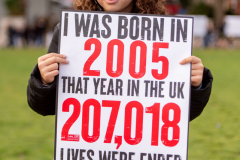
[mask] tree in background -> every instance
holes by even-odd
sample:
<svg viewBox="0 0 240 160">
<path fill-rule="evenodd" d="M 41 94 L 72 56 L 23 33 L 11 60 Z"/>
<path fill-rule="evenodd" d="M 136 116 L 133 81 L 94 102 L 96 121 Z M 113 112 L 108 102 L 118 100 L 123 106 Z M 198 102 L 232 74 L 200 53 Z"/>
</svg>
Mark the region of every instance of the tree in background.
<svg viewBox="0 0 240 160">
<path fill-rule="evenodd" d="M 179 0 L 182 7 L 187 9 L 191 4 L 191 1 L 189 0 Z"/>
<path fill-rule="evenodd" d="M 214 21 L 216 28 L 221 29 L 222 26 L 223 28 L 223 23 L 224 15 L 225 11 L 223 7 L 223 0 L 215 0 L 214 11 Z"/>
<path fill-rule="evenodd" d="M 23 0 L 5 0 L 5 4 L 7 8 L 10 13 L 10 15 L 24 15 L 25 11 L 25 1 Z"/>
<path fill-rule="evenodd" d="M 181 11 L 180 12 L 181 14 L 185 14 L 188 13 L 189 6 L 191 5 L 191 1 L 189 0 L 179 0 L 181 7 Z"/>
<path fill-rule="evenodd" d="M 214 8 L 211 6 L 210 6 L 203 2 L 199 2 L 197 3 L 193 3 L 189 9 L 189 14 L 198 15 L 205 15 L 209 17 L 209 18 L 213 18 L 214 14 Z"/>
</svg>

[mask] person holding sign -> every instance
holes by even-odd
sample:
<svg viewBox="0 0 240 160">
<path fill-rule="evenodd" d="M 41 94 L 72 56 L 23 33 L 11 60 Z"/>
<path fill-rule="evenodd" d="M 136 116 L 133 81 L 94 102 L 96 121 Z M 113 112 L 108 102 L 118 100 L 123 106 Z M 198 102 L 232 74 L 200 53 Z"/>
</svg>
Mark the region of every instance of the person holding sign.
<svg viewBox="0 0 240 160">
<path fill-rule="evenodd" d="M 212 82 L 212 76 L 209 70 L 204 67 L 200 59 L 192 55 L 192 39 L 193 17 L 164 16 L 166 12 L 164 5 L 164 0 L 74 0 L 74 6 L 77 11 L 62 10 L 60 24 L 55 27 L 54 35 L 47 54 L 39 57 L 38 62 L 33 71 L 29 80 L 28 91 L 28 103 L 33 110 L 43 115 L 56 115 L 55 150 L 55 159 L 65 160 L 78 159 L 121 160 L 172 159 L 176 160 L 187 159 L 188 130 L 189 122 L 201 114 L 210 97 Z"/>
<path fill-rule="evenodd" d="M 58 54 L 58 48 L 59 24 L 55 28 L 53 36 L 48 52 L 49 54 L 44 55 L 38 58 L 38 64 L 34 68 L 31 75 L 27 89 L 27 93 L 28 103 L 31 108 L 38 113 L 42 115 L 55 115 L 56 86 L 56 77 L 59 73 L 58 68 L 58 63 L 65 64 L 69 64 L 68 60 L 66 60 L 66 56 L 62 54 Z M 155 14 L 166 15 L 167 13 L 164 5 L 166 1 L 162 0 L 148 0 L 144 1 L 136 0 L 74 0 L 74 8 L 77 10 L 100 11 L 109 12 L 137 13 L 144 14 Z M 190 121 L 194 119 L 201 114 L 209 99 L 211 91 L 212 83 L 213 78 L 210 71 L 203 66 L 201 59 L 194 56 L 186 57 L 186 58 L 179 62 L 182 65 L 189 63 L 193 64 L 192 65 L 191 78 L 191 87 L 192 85 L 191 94 Z"/>
</svg>

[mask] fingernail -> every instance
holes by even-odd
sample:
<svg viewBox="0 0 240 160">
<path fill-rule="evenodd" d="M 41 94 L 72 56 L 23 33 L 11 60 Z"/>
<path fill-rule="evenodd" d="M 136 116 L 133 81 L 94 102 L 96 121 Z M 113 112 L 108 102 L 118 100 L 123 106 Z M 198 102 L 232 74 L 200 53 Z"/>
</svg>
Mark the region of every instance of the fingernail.
<svg viewBox="0 0 240 160">
<path fill-rule="evenodd" d="M 183 62 L 183 60 L 182 60 L 178 63 L 182 64 Z"/>
</svg>

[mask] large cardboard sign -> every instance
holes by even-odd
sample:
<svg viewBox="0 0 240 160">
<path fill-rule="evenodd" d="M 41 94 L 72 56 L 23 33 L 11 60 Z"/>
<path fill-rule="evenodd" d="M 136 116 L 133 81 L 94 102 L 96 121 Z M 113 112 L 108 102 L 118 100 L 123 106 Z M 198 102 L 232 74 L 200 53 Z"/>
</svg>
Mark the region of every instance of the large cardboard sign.
<svg viewBox="0 0 240 160">
<path fill-rule="evenodd" d="M 61 64 L 59 68 L 56 119 L 55 160 L 179 160 L 187 160 L 188 132 L 190 89 L 190 80 L 191 64 L 180 65 L 179 61 L 191 55 L 193 19 L 189 17 L 178 17 L 155 15 L 126 14 L 116 13 L 74 11 L 64 10 L 61 14 L 60 45 L 60 53 L 68 56 L 69 64 Z"/>
</svg>

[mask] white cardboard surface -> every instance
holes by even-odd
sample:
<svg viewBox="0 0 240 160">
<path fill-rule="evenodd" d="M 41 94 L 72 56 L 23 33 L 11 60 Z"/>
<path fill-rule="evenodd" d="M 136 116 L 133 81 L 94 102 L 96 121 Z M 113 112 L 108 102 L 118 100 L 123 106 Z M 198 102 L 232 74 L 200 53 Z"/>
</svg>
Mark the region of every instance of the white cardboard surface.
<svg viewBox="0 0 240 160">
<path fill-rule="evenodd" d="M 57 99 L 55 154 L 55 160 L 80 160 L 82 156 L 86 159 L 92 159 L 94 160 L 103 159 L 100 153 L 108 155 L 111 152 L 111 160 L 118 160 L 122 159 L 143 160 L 147 160 L 149 155 L 155 160 L 161 157 L 172 159 L 180 157 L 183 160 L 187 159 L 188 133 L 190 86 L 190 72 L 191 68 L 190 64 L 180 65 L 179 61 L 191 55 L 192 49 L 192 30 L 193 19 L 188 17 L 176 17 L 152 15 L 147 15 L 121 14 L 101 12 L 79 12 L 67 11 L 62 11 L 60 42 L 60 53 L 67 55 L 67 60 L 69 60 L 69 64 L 65 65 L 60 64 Z M 140 29 L 139 38 L 135 40 L 130 39 L 128 31 L 128 36 L 124 39 L 120 39 L 124 45 L 124 49 L 123 70 L 121 75 L 117 77 L 111 77 L 107 74 L 106 67 L 107 47 L 108 43 L 114 39 L 118 39 L 118 24 L 119 16 L 125 16 L 128 20 L 129 26 L 131 18 L 137 16 L 140 23 L 139 27 Z M 83 137 L 82 132 L 87 132 L 82 130 L 82 119 L 83 107 L 84 102 L 92 98 L 100 103 L 100 119 L 99 136 L 91 143 L 87 142 Z M 129 72 L 130 45 L 135 41 L 141 41 L 147 45 L 145 74 L 140 78 L 133 78 Z M 168 127 L 168 140 L 171 141 L 173 133 L 179 135 L 179 139 L 177 144 L 171 147 L 164 145 L 164 140 L 161 139 L 164 124 L 163 119 L 163 107 L 170 103 L 173 103 L 180 107 L 180 121 L 172 127 Z M 161 74 L 162 62 L 152 63 L 153 45 L 156 42 L 169 43 L 169 49 L 159 48 L 159 56 L 163 56 L 167 58 L 169 62 L 168 74 L 166 78 L 158 80 L 152 76 L 151 69 L 159 69 L 158 73 Z M 133 107 L 131 130 L 131 138 L 127 140 L 126 131 L 128 127 L 124 127 L 125 118 L 130 116 L 125 114 L 125 108 L 130 101 L 138 101 L 142 106 L 143 110 L 142 117 L 143 125 L 142 132 L 136 133 L 136 127 L 139 128 L 139 125 L 136 126 L 136 113 L 141 111 Z M 91 50 L 84 50 L 84 44 L 91 38 L 99 40 L 101 44 L 101 51 L 99 55 L 93 62 L 90 68 L 92 70 L 98 70 L 101 76 L 84 76 L 83 69 L 86 62 L 93 53 L 95 46 L 91 45 Z M 112 138 L 110 143 L 104 143 L 105 136 L 111 111 L 111 107 L 102 107 L 102 101 L 120 101 L 120 106 L 115 125 Z M 155 104 L 160 104 L 159 117 L 159 125 L 158 146 L 151 146 L 153 113 L 146 113 L 146 108 Z M 79 37 L 76 36 L 75 17 L 76 13 L 80 19 L 83 13 L 86 21 L 87 14 L 91 15 L 89 31 L 87 37 L 83 36 L 82 30 Z M 80 103 L 80 114 L 76 117 L 76 121 L 69 124 L 68 119 L 73 115 L 74 105 L 69 105 L 69 112 L 62 112 L 63 102 L 70 98 L 72 98 Z M 158 40 L 158 35 L 156 41 L 152 41 L 153 25 L 153 18 L 157 19 L 160 27 L 160 19 L 164 18 L 163 41 Z M 151 21 L 151 40 L 141 39 L 142 17 L 147 18 Z M 94 77 L 96 81 L 98 78 L 103 79 L 103 87 L 102 91 L 107 93 L 109 85 L 109 81 L 113 81 L 114 96 L 111 91 L 108 95 L 100 94 L 100 90 L 101 80 L 97 89 L 97 95 L 95 92 Z M 180 41 L 176 42 L 178 19 L 184 30 L 184 20 L 187 20 L 187 35 L 184 43 L 180 33 Z M 139 95 L 128 96 L 128 80 L 136 82 L 139 81 Z M 105 21 L 111 30 L 111 35 L 108 39 L 101 36 L 102 30 L 107 31 L 102 22 L 103 15 L 110 15 L 112 22 Z M 64 125 L 70 126 L 68 134 L 79 136 L 79 141 L 71 141 L 61 140 Z M 97 34 L 93 34 L 93 37 L 89 37 L 94 15 L 98 16 L 100 38 L 97 38 Z M 77 86 L 78 79 L 81 79 L 83 92 L 72 93 L 72 89 L 70 86 L 70 93 L 68 93 L 68 77 L 72 84 L 75 77 L 75 89 Z M 90 106 L 88 137 L 92 137 L 93 127 L 93 113 L 97 113 L 93 106 Z M 177 84 L 176 89 L 182 86 L 182 92 L 183 96 L 177 92 L 175 99 L 169 96 L 171 82 Z M 150 89 L 151 81 L 158 84 L 157 91 L 157 97 L 150 97 Z M 122 81 L 122 95 L 116 95 L 116 80 Z M 137 138 L 139 144 L 131 145 L 125 142 L 135 138 L 136 134 L 142 135 L 142 138 Z M 172 19 L 175 19 L 175 41 L 171 41 L 171 33 Z M 140 60 L 139 53 L 141 49 L 137 46 L 136 67 L 136 72 L 139 72 Z M 113 60 L 113 70 L 116 70 L 117 56 L 115 45 Z M 175 119 L 177 115 L 173 110 L 169 110 L 170 115 L 167 120 L 171 121 Z M 122 143 L 118 149 L 115 141 L 115 136 L 122 137 Z M 159 82 L 162 83 L 161 95 L 165 97 L 159 97 Z M 68 14 L 67 23 L 67 30 L 64 24 L 66 20 L 64 15 Z M 148 91 L 146 88 L 146 81 L 149 81 Z M 84 79 L 89 78 L 86 86 Z M 68 31 L 64 37 L 64 29 Z M 84 87 L 87 87 L 85 95 L 84 91 Z M 176 131 L 179 126 L 179 133 Z M 123 157 L 125 153 L 128 157 Z M 96 26 L 93 30 L 97 31 Z"/>
</svg>

